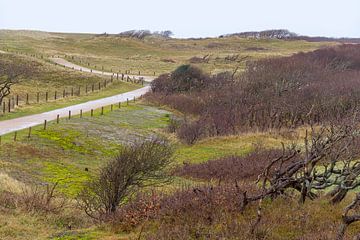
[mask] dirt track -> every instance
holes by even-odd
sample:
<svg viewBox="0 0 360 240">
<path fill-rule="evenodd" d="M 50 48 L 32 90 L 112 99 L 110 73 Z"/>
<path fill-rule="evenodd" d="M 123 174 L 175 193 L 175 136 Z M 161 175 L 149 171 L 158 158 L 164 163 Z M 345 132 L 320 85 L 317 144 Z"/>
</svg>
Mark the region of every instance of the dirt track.
<svg viewBox="0 0 360 240">
<path fill-rule="evenodd" d="M 115 73 L 107 72 L 105 72 L 88 68 L 81 66 L 77 65 L 66 60 L 62 58 L 48 58 L 52 61 L 58 64 L 66 67 L 71 68 L 75 70 L 97 74 L 110 76 L 113 75 L 115 76 Z M 137 78 L 135 79 L 143 78 L 145 81 L 150 82 L 155 79 L 153 78 L 155 77 L 136 75 L 124 75 L 125 77 L 129 76 L 131 78 Z"/>
</svg>

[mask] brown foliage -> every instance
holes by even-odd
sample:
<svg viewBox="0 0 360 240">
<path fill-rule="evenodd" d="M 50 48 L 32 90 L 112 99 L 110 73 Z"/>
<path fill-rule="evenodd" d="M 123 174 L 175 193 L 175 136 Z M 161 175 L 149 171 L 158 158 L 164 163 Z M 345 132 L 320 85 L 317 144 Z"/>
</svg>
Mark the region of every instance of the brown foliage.
<svg viewBox="0 0 360 240">
<path fill-rule="evenodd" d="M 231 156 L 209 161 L 203 163 L 197 164 L 186 164 L 183 166 L 176 169 L 174 173 L 176 175 L 189 177 L 207 180 L 217 180 L 221 182 L 225 181 L 230 182 L 235 182 L 241 180 L 255 180 L 261 173 L 265 167 L 266 167 L 270 160 L 282 154 L 281 150 L 257 150 L 244 157 L 235 156 Z"/>
<path fill-rule="evenodd" d="M 198 115 L 198 126 L 202 127 L 203 136 L 210 136 L 234 134 L 251 130 L 258 130 L 262 131 L 270 129 L 293 128 L 308 124 L 320 124 L 337 121 L 341 121 L 342 118 L 352 116 L 358 109 L 358 102 L 360 102 L 360 46 L 354 45 L 344 45 L 336 47 L 320 49 L 309 53 L 301 53 L 288 57 L 261 60 L 249 63 L 245 71 L 239 79 L 234 78 L 234 74 L 221 74 L 213 77 L 196 74 L 194 87 L 189 88 L 189 81 L 175 81 L 172 74 L 154 81 L 153 90 L 155 95 L 149 94 L 150 100 L 166 104 L 183 112 Z M 194 71 L 183 71 L 179 76 L 191 76 Z M 193 79 L 180 77 L 179 79 Z M 205 81 L 199 81 L 200 77 Z"/>
</svg>

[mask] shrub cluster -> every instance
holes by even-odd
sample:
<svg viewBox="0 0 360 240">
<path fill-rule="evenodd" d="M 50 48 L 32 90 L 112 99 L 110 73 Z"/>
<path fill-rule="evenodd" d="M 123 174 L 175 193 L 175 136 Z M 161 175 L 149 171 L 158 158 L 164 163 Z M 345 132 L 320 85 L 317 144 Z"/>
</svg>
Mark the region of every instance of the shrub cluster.
<svg viewBox="0 0 360 240">
<path fill-rule="evenodd" d="M 175 175 L 183 176 L 201 179 L 206 180 L 216 180 L 223 181 L 234 182 L 238 180 L 255 180 L 261 173 L 271 160 L 276 157 L 281 155 L 281 150 L 264 150 L 260 151 L 255 151 L 246 156 L 241 157 L 239 156 L 234 156 L 224 157 L 219 159 L 213 160 L 198 164 L 185 164 L 184 166 L 177 168 L 174 172 Z"/>
<path fill-rule="evenodd" d="M 195 123 L 187 121 L 178 129 L 179 137 L 190 144 L 202 137 L 235 134 L 251 130 L 258 130 L 262 131 L 270 129 L 292 128 L 307 124 L 314 124 L 338 121 L 343 118 L 352 115 L 357 110 L 360 99 L 360 46 L 354 45 L 342 45 L 337 47 L 320 49 L 309 53 L 301 53 L 288 57 L 265 59 L 249 63 L 245 71 L 239 78 L 235 79 L 233 75 L 226 73 L 213 76 L 208 76 L 192 66 L 182 66 L 171 74 L 161 76 L 152 83 L 153 93 L 148 95 L 149 100 L 170 106 L 184 113 L 198 116 Z M 195 140 L 193 133 L 196 133 Z"/>
</svg>

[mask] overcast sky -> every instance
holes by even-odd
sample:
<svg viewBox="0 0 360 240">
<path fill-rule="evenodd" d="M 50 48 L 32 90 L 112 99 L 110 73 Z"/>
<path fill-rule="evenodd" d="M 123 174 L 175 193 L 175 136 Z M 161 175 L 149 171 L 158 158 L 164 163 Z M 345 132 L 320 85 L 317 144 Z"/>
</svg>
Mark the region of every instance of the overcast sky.
<svg viewBox="0 0 360 240">
<path fill-rule="evenodd" d="M 283 28 L 304 35 L 338 37 L 360 37 L 360 0 L 103 0 L 99 1 L 88 0 L 0 0 L 0 29 L 26 29 L 65 32 L 118 33 L 129 29 L 172 30 L 176 37 L 197 37 L 216 36 L 227 33 Z"/>
</svg>

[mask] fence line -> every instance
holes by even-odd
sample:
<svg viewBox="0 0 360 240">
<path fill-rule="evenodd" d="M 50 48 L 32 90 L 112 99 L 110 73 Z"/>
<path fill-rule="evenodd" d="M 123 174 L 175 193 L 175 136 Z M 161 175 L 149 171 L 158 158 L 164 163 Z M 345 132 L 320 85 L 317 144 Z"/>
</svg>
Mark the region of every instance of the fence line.
<svg viewBox="0 0 360 240">
<path fill-rule="evenodd" d="M 123 73 L 122 75 L 116 75 L 115 78 L 113 74 L 110 79 L 106 79 L 102 82 L 88 84 L 82 87 L 81 86 L 73 87 L 69 89 L 64 89 L 60 93 L 56 90 L 52 92 L 47 91 L 45 92 L 38 92 L 33 95 L 33 101 L 31 101 L 31 95 L 28 93 L 22 96 L 17 94 L 16 95 L 8 96 L 3 99 L 2 108 L 0 112 L 4 115 L 11 112 L 13 110 L 22 105 L 28 105 L 32 104 L 45 103 L 58 100 L 76 96 L 79 97 L 84 95 L 88 95 L 90 93 L 97 92 L 101 91 L 102 88 L 105 89 L 113 84 L 116 79 L 120 82 L 131 82 L 131 83 L 144 85 L 144 80 L 140 79 L 130 78 L 129 76 L 125 77 Z"/>
<path fill-rule="evenodd" d="M 111 113 L 114 109 L 114 104 L 110 104 L 110 105 L 103 106 L 96 109 L 91 109 L 90 114 L 90 118 L 94 117 L 94 110 L 100 109 L 100 113 L 99 116 L 101 116 L 105 115 L 105 107 L 110 107 L 110 111 Z M 61 123 L 60 119 L 62 118 L 66 121 L 70 121 L 74 116 L 70 110 L 68 114 L 69 115 L 61 117 L 58 113 L 56 120 L 53 121 L 57 124 Z M 33 130 L 34 127 L 29 127 L 25 138 L 30 139 L 32 134 Z M 18 140 L 19 134 L 17 133 L 22 130 L 18 131 L 14 131 L 13 134 L 13 138 L 12 138 L 14 142 Z M 48 128 L 48 123 L 50 123 L 45 118 L 43 125 L 43 131 L 46 131 Z M 4 143 L 4 139 L 3 136 L 12 134 L 10 133 L 6 133 L 8 134 L 0 135 L 0 146 Z M 78 114 L 80 119 L 83 119 L 83 110 L 81 109 Z M 118 109 L 122 108 L 121 102 L 119 102 L 118 105 Z M 127 106 L 128 106 L 130 102 L 129 98 L 126 100 Z M 136 102 L 136 98 L 134 96 L 133 100 L 134 104 Z M 142 97 L 143 96 L 138 97 L 141 99 Z M 40 125 L 42 124 L 38 125 L 36 126 L 42 126 Z M 24 131 L 27 129 L 23 129 Z"/>
<path fill-rule="evenodd" d="M 66 66 L 55 63 L 51 61 L 50 62 L 49 58 L 53 58 L 57 57 L 58 58 L 62 57 L 66 59 L 68 59 L 75 60 L 74 56 L 64 55 L 59 55 L 39 54 L 33 54 L 24 52 L 14 51 L 9 51 L 9 49 L 2 49 L 6 52 L 15 54 L 20 55 L 27 56 L 43 60 L 49 60 L 49 61 L 48 62 L 53 64 L 55 65 L 59 65 L 65 67 L 67 67 Z M 117 74 L 127 74 L 132 75 L 130 74 L 137 75 L 135 74 L 141 75 L 141 71 L 139 70 L 124 70 L 125 73 L 120 73 L 123 72 L 119 70 Z M 99 70 L 97 65 L 90 65 L 90 63 L 89 62 L 85 62 L 81 60 L 79 60 L 79 63 L 83 63 L 88 67 L 92 67 L 96 70 Z M 144 76 L 156 76 L 156 72 L 155 71 L 150 74 Z M 104 66 L 101 66 L 101 71 L 105 72 L 106 68 L 105 70 Z M 111 67 L 110 72 L 113 73 L 113 68 L 112 69 Z"/>
</svg>

